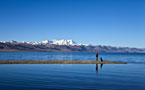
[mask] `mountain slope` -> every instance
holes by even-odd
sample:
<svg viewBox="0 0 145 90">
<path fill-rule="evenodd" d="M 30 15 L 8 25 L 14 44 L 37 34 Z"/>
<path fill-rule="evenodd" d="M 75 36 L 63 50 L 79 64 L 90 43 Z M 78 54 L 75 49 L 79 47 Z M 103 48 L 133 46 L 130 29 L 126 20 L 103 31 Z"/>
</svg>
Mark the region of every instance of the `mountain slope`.
<svg viewBox="0 0 145 90">
<path fill-rule="evenodd" d="M 57 51 L 62 52 L 73 52 L 71 51 L 76 52 L 110 52 L 125 53 L 145 53 L 145 49 L 132 48 L 124 47 L 116 47 L 106 46 L 94 45 L 96 46 L 88 45 L 76 45 L 78 44 L 74 45 L 76 44 L 72 45 L 69 45 L 68 46 L 68 43 L 63 42 L 66 44 L 67 44 L 67 45 L 60 45 L 56 43 L 57 44 L 48 44 L 50 43 L 44 44 L 39 44 L 25 43 L 9 42 L 4 42 L 6 43 L 0 42 L 0 51 L 55 51 L 59 52 Z"/>
</svg>

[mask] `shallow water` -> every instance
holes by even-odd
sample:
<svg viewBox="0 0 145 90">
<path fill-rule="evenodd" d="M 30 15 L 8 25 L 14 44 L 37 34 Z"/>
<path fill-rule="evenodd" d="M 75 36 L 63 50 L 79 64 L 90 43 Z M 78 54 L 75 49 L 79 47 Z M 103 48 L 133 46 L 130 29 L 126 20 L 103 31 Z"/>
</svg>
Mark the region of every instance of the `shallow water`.
<svg viewBox="0 0 145 90">
<path fill-rule="evenodd" d="M 110 54 L 105 53 L 103 54 L 99 54 L 100 57 L 103 57 L 104 60 L 108 61 L 118 61 L 131 62 L 133 63 L 125 64 L 105 64 L 101 67 L 100 63 L 99 65 L 91 64 L 14 64 L 10 65 L 6 64 L 4 65 L 0 65 L 0 90 L 45 90 L 58 89 L 69 90 L 73 89 L 84 90 L 84 89 L 91 90 L 135 90 L 145 90 L 145 63 L 144 65 L 145 59 L 145 54 L 114 54 L 116 53 Z M 74 53 L 67 52 L 69 53 L 55 52 L 0 52 L 0 60 L 11 60 L 13 57 L 13 60 L 66 60 L 95 60 L 95 53 L 73 52 Z"/>
</svg>

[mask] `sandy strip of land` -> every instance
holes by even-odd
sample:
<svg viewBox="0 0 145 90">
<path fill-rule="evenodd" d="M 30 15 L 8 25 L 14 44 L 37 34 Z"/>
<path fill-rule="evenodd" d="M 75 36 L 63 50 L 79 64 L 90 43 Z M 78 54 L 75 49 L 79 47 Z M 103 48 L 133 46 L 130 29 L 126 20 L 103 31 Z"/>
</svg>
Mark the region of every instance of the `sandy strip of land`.
<svg viewBox="0 0 145 90">
<path fill-rule="evenodd" d="M 126 62 L 116 62 L 106 61 L 100 62 L 102 61 L 0 61 L 0 64 L 126 64 Z"/>
</svg>

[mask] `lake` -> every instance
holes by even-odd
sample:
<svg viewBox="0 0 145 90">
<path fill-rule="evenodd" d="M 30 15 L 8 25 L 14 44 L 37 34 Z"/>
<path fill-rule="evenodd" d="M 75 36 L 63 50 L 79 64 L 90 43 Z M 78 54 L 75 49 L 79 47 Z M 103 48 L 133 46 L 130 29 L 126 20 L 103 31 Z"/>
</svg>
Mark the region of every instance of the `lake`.
<svg viewBox="0 0 145 90">
<path fill-rule="evenodd" d="M 10 65 L 6 64 L 0 65 L 0 90 L 50 90 L 55 89 L 55 90 L 59 89 L 68 90 L 85 90 L 83 89 L 90 90 L 141 90 L 145 90 L 145 54 L 134 53 L 128 54 L 130 53 L 99 53 L 99 58 L 102 57 L 104 61 L 115 61 L 128 62 L 128 64 L 106 64 L 102 65 L 98 64 L 99 65 L 93 64 L 12 64 Z M 0 60 L 2 61 L 17 60 L 84 60 L 95 60 L 95 54 L 97 53 L 91 52 L 0 52 Z"/>
</svg>

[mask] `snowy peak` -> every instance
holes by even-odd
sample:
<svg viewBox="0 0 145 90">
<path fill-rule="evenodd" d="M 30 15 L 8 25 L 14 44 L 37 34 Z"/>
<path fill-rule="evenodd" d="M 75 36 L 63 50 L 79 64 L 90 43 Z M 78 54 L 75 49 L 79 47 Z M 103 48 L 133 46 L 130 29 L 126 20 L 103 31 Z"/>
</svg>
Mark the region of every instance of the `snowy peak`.
<svg viewBox="0 0 145 90">
<path fill-rule="evenodd" d="M 11 40 L 11 41 L 8 42 L 12 43 L 17 43 L 17 41 Z"/>
<path fill-rule="evenodd" d="M 76 45 L 76 43 L 72 40 L 56 40 L 48 41 L 50 40 L 47 40 L 39 42 L 39 44 L 43 44 L 44 45 L 49 44 L 62 45 Z"/>
<path fill-rule="evenodd" d="M 72 40 L 52 40 L 52 43 L 50 44 L 63 45 L 76 45 L 76 43 Z"/>
<path fill-rule="evenodd" d="M 46 41 L 42 41 L 41 44 L 45 45 L 50 43 L 50 41 L 48 40 L 44 40 Z"/>
</svg>

